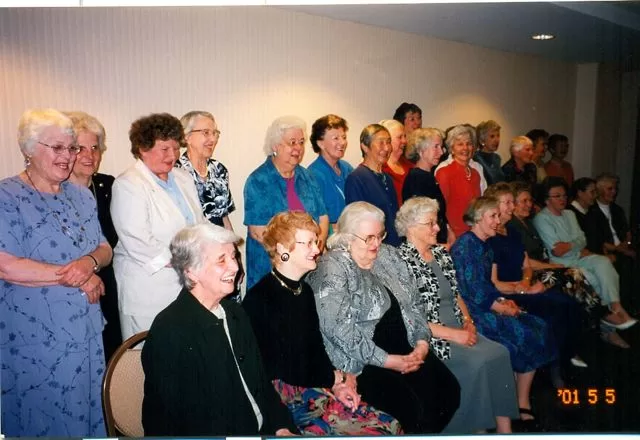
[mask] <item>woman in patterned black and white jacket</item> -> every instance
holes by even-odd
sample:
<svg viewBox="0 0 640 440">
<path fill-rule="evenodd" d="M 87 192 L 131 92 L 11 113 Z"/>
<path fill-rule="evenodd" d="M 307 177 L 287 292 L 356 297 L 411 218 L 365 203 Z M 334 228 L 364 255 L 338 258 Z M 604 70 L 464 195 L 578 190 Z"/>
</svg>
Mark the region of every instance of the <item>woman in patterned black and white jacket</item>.
<svg viewBox="0 0 640 440">
<path fill-rule="evenodd" d="M 478 333 L 465 304 L 458 291 L 455 269 L 451 257 L 443 246 L 436 245 L 439 228 L 437 221 L 438 205 L 436 200 L 424 197 L 414 197 L 404 203 L 396 218 L 396 228 L 400 235 L 408 238 L 400 247 L 400 256 L 407 264 L 416 281 L 419 296 L 414 297 L 414 305 L 427 320 L 432 336 L 430 345 L 435 353 L 455 375 L 461 385 L 461 406 L 443 432 L 450 433 L 468 433 L 495 427 L 498 433 L 511 433 L 511 418 L 518 418 L 518 410 L 515 383 L 508 350 L 503 346 L 486 338 Z"/>
</svg>

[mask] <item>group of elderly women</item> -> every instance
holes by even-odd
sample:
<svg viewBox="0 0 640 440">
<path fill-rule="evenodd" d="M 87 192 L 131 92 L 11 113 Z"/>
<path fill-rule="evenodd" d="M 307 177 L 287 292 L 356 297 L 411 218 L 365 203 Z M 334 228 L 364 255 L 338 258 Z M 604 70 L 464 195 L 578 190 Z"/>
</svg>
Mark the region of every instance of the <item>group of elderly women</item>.
<svg viewBox="0 0 640 440">
<path fill-rule="evenodd" d="M 264 146 L 266 159 L 248 178 L 244 187 L 247 293 L 242 305 L 230 298 L 244 275 L 229 214 L 235 210 L 226 167 L 212 157 L 221 133 L 212 114 L 200 110 L 187 113 L 180 120 L 165 112 L 136 119 L 128 132 L 135 163 L 117 178 L 97 173 L 106 144 L 104 127 L 90 114 L 46 109 L 25 111 L 18 127 L 18 142 L 26 164 L 20 175 L 0 181 L 0 278 L 5 282 L 0 298 L 3 432 L 11 436 L 104 436 L 104 424 L 100 404 L 104 365 L 123 339 L 149 329 L 141 356 L 146 376 L 143 421 L 146 435 L 246 435 L 261 434 L 358 435 L 438 432 L 511 431 L 512 418 L 533 419 L 529 392 L 536 369 L 559 359 L 586 366 L 576 353 L 576 303 L 593 310 L 601 298 L 610 310 L 604 321 L 617 329 L 635 324 L 620 304 L 615 271 L 608 258 L 582 252 L 585 242 L 564 210 L 565 188 L 550 181 L 546 208 L 530 223 L 531 193 L 494 184 L 483 198 L 481 188 L 502 178 L 495 157 L 500 127 L 489 120 L 478 133 L 482 148 L 474 154 L 477 133 L 471 125 L 457 125 L 446 132 L 421 126 L 421 111 L 415 104 L 404 103 L 391 120 L 366 126 L 359 137 L 363 161 L 355 169 L 343 160 L 347 144 L 347 121 L 331 114 L 314 121 L 310 140 L 318 157 L 307 170 L 300 165 L 306 140 L 306 123 L 295 116 L 278 117 L 267 130 Z M 512 145 L 516 173 L 531 155 Z M 441 164 L 445 142 L 452 156 Z M 515 139 L 529 152 L 531 142 Z"/>
</svg>

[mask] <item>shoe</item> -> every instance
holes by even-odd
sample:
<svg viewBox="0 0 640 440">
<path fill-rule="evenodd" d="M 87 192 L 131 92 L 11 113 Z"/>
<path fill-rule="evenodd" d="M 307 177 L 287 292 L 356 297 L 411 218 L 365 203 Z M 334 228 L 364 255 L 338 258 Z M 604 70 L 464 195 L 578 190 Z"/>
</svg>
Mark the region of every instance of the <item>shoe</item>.
<svg viewBox="0 0 640 440">
<path fill-rule="evenodd" d="M 523 408 L 519 408 L 519 411 L 521 418 L 520 420 L 524 422 L 534 421 L 536 420 L 536 416 L 531 409 Z M 522 415 L 526 415 L 532 417 L 527 419 L 522 419 Z"/>
<path fill-rule="evenodd" d="M 636 319 L 631 318 L 627 320 L 620 323 L 621 324 L 616 324 L 612 322 L 610 322 L 604 319 L 601 320 L 601 323 L 607 326 L 620 330 L 625 330 L 633 326 L 638 322 Z"/>
<path fill-rule="evenodd" d="M 610 344 L 618 347 L 624 349 L 630 348 L 630 345 L 615 331 L 610 332 L 601 333 L 601 339 L 606 342 Z"/>
<path fill-rule="evenodd" d="M 570 361 L 573 366 L 580 368 L 586 368 L 589 366 L 588 365 L 584 360 L 577 356 L 574 357 L 570 359 Z"/>
</svg>

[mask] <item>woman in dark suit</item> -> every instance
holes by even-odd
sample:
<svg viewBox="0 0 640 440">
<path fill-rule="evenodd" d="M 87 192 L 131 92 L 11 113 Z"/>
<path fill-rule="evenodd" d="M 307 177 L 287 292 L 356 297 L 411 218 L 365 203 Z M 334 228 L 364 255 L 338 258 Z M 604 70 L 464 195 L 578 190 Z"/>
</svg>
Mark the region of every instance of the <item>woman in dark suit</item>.
<svg viewBox="0 0 640 440">
<path fill-rule="evenodd" d="M 112 222 L 110 210 L 111 190 L 115 177 L 106 174 L 98 173 L 103 153 L 106 149 L 106 135 L 104 127 L 95 117 L 83 112 L 67 112 L 67 116 L 72 120 L 77 138 L 77 144 L 80 149 L 75 162 L 69 181 L 89 189 L 93 194 L 96 200 L 98 212 L 98 218 L 104 235 L 112 248 L 116 246 L 118 237 Z M 100 298 L 102 312 L 107 322 L 103 331 L 103 341 L 106 361 L 108 362 L 111 356 L 122 342 L 118 305 L 118 293 L 112 263 L 108 263 L 97 274 L 103 281 L 105 288 L 105 295 Z"/>
<path fill-rule="evenodd" d="M 249 319 L 240 305 L 227 297 L 234 291 L 238 268 L 235 245 L 240 238 L 231 231 L 208 222 L 189 226 L 178 232 L 171 242 L 171 265 L 176 272 L 183 288 L 177 299 L 157 315 L 152 324 L 142 352 L 142 362 L 145 378 L 142 418 L 145 436 L 225 436 L 290 435 L 297 430 L 266 375 Z"/>
</svg>

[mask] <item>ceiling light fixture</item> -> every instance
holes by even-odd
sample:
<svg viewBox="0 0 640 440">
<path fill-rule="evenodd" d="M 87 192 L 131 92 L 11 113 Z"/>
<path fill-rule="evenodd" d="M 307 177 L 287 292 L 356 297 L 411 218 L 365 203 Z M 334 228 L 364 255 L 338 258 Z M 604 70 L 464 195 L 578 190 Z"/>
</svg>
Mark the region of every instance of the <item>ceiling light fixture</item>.
<svg viewBox="0 0 640 440">
<path fill-rule="evenodd" d="M 555 38 L 555 35 L 549 34 L 535 34 L 531 36 L 532 39 L 537 40 L 550 40 Z"/>
</svg>

